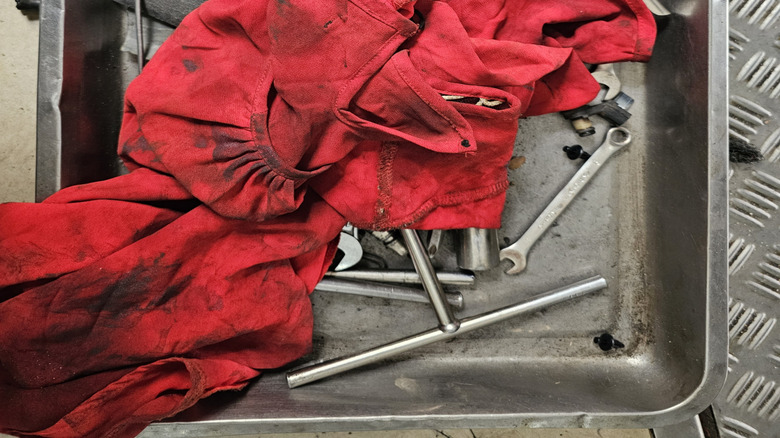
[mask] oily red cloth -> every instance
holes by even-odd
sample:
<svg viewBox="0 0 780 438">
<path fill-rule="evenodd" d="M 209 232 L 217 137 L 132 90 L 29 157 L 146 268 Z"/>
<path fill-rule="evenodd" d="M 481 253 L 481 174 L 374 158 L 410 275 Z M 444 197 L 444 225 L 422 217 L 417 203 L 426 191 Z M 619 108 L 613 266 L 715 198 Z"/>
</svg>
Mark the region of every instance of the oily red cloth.
<svg viewBox="0 0 780 438">
<path fill-rule="evenodd" d="M 478 227 L 498 228 L 508 182 L 506 164 L 511 155 L 519 117 L 576 108 L 592 100 L 600 88 L 583 65 L 630 60 L 643 61 L 649 58 L 655 34 L 654 19 L 641 0 L 589 0 L 519 1 L 390 2 L 383 0 L 270 2 L 267 10 L 254 1 L 210 1 L 185 20 L 128 90 L 122 152 L 126 161 L 172 174 L 187 190 L 223 216 L 262 219 L 294 208 L 303 191 L 311 187 L 355 225 L 364 228 L 388 229 L 409 226 L 421 229 Z M 481 97 L 506 101 L 502 110 L 443 100 L 442 95 Z M 419 15 L 408 19 L 412 5 Z"/>
<path fill-rule="evenodd" d="M 33 436 L 133 436 L 151 421 L 175 414 L 216 391 L 242 388 L 263 369 L 279 367 L 309 350 L 312 322 L 308 296 L 333 258 L 336 237 L 345 221 L 370 229 L 498 227 L 507 184 L 506 163 L 511 154 L 520 117 L 573 108 L 590 101 L 599 89 L 583 64 L 648 59 L 655 34 L 652 17 L 640 0 L 466 1 L 345 0 L 322 2 L 298 0 L 211 0 L 187 17 L 128 89 L 118 151 L 131 173 L 111 180 L 65 189 L 40 204 L 0 204 L 0 432 Z M 494 108 L 474 104 L 480 98 L 494 103 Z"/>
<path fill-rule="evenodd" d="M 140 169 L 112 180 L 65 189 L 41 204 L 8 204 L 1 206 L 0 299 L 0 424 L 6 433 L 59 437 L 134 435 L 151 421 L 173 415 L 214 391 L 241 388 L 262 369 L 276 368 L 308 352 L 313 321 L 308 296 L 332 258 L 332 241 L 343 225 L 343 218 L 314 194 L 306 197 L 295 212 L 263 222 L 223 218 L 197 202 L 170 177 L 145 169 Z"/>
</svg>

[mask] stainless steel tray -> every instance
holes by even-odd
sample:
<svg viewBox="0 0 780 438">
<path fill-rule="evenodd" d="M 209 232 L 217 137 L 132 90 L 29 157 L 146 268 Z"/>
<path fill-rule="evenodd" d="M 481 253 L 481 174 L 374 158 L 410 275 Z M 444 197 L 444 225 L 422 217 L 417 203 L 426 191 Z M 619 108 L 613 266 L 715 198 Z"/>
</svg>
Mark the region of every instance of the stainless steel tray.
<svg viewBox="0 0 780 438">
<path fill-rule="evenodd" d="M 242 393 L 218 394 L 169 421 L 151 425 L 144 435 L 176 436 L 371 429 L 489 427 L 652 427 L 680 422 L 699 413 L 716 397 L 726 377 L 727 349 L 728 196 L 726 2 L 686 1 L 668 5 L 673 14 L 663 20 L 654 57 L 648 65 L 626 64 L 618 67 L 625 91 L 636 99 L 628 125 L 634 139 L 629 147 L 613 158 L 530 253 L 528 269 L 518 276 L 505 276 L 501 268 L 479 275 L 474 290 L 462 290 L 467 305 L 461 317 L 487 311 L 594 274 L 602 274 L 610 282 L 607 291 L 413 352 L 389 361 L 290 391 L 281 371 L 268 373 Z M 82 150 L 75 145 L 114 144 L 115 131 L 97 132 L 88 126 L 117 126 L 122 92 L 135 67 L 121 44 L 131 25 L 131 15 L 107 0 L 53 1 L 42 4 L 40 134 L 39 199 L 58 187 L 105 176 L 105 169 L 115 169 L 116 157 L 106 151 Z M 601 124 L 595 137 L 579 140 L 559 115 L 522 120 L 515 152 L 528 160 L 513 172 L 500 239 L 513 242 L 575 171 L 578 164 L 565 159 L 560 147 L 579 142 L 589 151 L 602 139 L 607 127 Z M 432 310 L 424 305 L 315 293 L 315 351 L 296 365 L 356 352 L 436 326 Z M 604 353 L 593 344 L 593 337 L 605 332 L 615 335 L 627 348 Z M 453 269 L 454 256 L 446 243 L 435 264 Z M 391 257 L 391 263 L 403 266 L 406 261 Z"/>
</svg>

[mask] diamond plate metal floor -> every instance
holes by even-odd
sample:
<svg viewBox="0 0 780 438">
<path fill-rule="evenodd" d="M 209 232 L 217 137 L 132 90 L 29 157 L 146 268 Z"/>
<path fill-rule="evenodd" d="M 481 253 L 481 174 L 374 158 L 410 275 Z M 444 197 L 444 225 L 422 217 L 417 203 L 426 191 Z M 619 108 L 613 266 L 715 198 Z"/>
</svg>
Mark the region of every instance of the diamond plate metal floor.
<svg viewBox="0 0 780 438">
<path fill-rule="evenodd" d="M 780 310 L 780 180 L 780 23 L 780 0 L 733 0 L 729 2 L 730 16 L 730 137 L 741 139 L 760 149 L 766 159 L 754 164 L 732 164 L 730 179 L 730 228 L 729 269 L 730 277 L 729 332 L 730 343 L 729 374 L 726 385 L 714 404 L 722 436 L 735 438 L 780 437 L 780 393 L 778 369 L 780 365 L 780 338 L 776 328 Z"/>
</svg>

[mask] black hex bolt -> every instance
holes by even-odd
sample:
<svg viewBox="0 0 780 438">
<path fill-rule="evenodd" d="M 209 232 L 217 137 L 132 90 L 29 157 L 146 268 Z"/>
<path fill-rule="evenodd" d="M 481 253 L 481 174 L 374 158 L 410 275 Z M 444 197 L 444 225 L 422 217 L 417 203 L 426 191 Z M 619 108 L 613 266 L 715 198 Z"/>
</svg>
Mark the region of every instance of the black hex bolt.
<svg viewBox="0 0 780 438">
<path fill-rule="evenodd" d="M 611 335 L 607 333 L 605 333 L 600 336 L 594 338 L 594 343 L 598 345 L 601 350 L 605 351 L 609 351 L 613 349 L 624 348 L 625 346 L 624 344 L 617 340 Z"/>
<path fill-rule="evenodd" d="M 27 10 L 38 9 L 40 6 L 40 0 L 16 0 L 16 8 L 20 10 Z"/>
<path fill-rule="evenodd" d="M 587 160 L 591 155 L 585 151 L 580 145 L 575 145 L 571 146 L 564 146 L 563 149 L 569 159 L 573 160 L 580 159 Z"/>
</svg>

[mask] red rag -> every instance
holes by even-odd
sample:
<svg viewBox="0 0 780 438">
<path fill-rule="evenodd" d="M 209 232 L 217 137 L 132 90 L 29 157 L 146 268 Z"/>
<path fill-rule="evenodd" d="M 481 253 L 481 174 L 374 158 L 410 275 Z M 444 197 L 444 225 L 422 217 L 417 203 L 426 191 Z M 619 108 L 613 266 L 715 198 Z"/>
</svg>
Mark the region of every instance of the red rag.
<svg viewBox="0 0 780 438">
<path fill-rule="evenodd" d="M 24 435 L 89 437 L 94 436 L 132 436 L 151 421 L 171 416 L 218 389 L 241 387 L 261 369 L 277 368 L 305 354 L 310 348 L 312 322 L 309 295 L 334 255 L 333 243 L 345 220 L 314 194 L 307 195 L 295 212 L 262 222 L 223 218 L 204 205 L 177 204 L 186 193 L 171 178 L 141 168 L 127 175 L 103 182 L 65 189 L 42 204 L 0 204 L 0 255 L 1 265 L 8 270 L 3 282 L 15 284 L 0 290 L 0 422 L 3 432 Z M 175 358 L 184 365 L 152 366 L 167 358 Z M 34 270 L 41 280 L 30 281 L 27 271 Z M 36 266 L 26 266 L 26 260 L 37 260 Z M 57 244 L 43 245 L 44 238 Z M 126 194 L 119 188 L 132 187 Z"/>
<path fill-rule="evenodd" d="M 211 0 L 188 16 L 128 89 L 119 152 L 131 173 L 111 180 L 65 189 L 41 204 L 0 204 L 0 391 L 0 431 L 28 436 L 132 436 L 152 421 L 173 415 L 218 390 L 241 388 L 262 369 L 278 367 L 303 355 L 310 346 L 312 320 L 308 297 L 334 255 L 334 241 L 346 219 L 364 229 L 498 227 L 507 186 L 506 163 L 512 152 L 519 117 L 573 108 L 591 100 L 599 89 L 583 64 L 648 59 L 655 34 L 653 18 L 640 0 L 556 0 L 544 2 L 462 1 L 346 0 L 338 2 Z M 494 108 L 473 104 L 480 99 L 499 103 Z"/>
<path fill-rule="evenodd" d="M 382 56 L 381 68 L 366 81 L 360 75 L 342 89 L 334 104 L 337 116 L 363 138 L 349 153 L 311 181 L 310 186 L 359 228 L 386 229 L 408 227 L 419 229 L 499 228 L 508 182 L 506 165 L 512 153 L 520 117 L 572 109 L 590 102 L 600 89 L 583 64 L 648 60 L 655 36 L 654 18 L 641 1 L 609 1 L 573 0 L 503 2 L 419 0 L 414 4 L 425 22 L 423 28 L 390 53 L 385 46 L 368 48 L 372 68 Z M 279 95 L 286 101 L 305 99 L 294 92 L 303 84 L 315 95 L 319 71 L 291 68 L 299 54 L 284 42 L 297 39 L 296 35 L 282 34 L 271 45 L 272 55 L 286 62 L 285 76 L 275 81 Z M 313 38 L 305 47 L 331 47 L 335 49 L 304 53 L 326 66 L 337 70 L 340 57 L 333 52 L 342 47 L 330 33 L 316 32 L 313 23 L 299 21 L 289 22 L 286 14 L 275 18 Z M 441 96 L 462 96 L 504 102 L 496 108 L 446 100 Z M 314 139 L 320 157 L 331 149 L 329 139 Z M 317 6 L 301 4 L 295 7 L 313 9 Z M 315 104 L 307 102 L 304 106 L 308 111 Z M 375 16 L 385 18 L 374 8 Z M 343 29 L 350 23 L 338 23 Z M 290 81 L 289 92 L 283 86 Z"/>
</svg>

